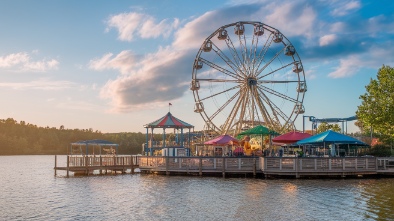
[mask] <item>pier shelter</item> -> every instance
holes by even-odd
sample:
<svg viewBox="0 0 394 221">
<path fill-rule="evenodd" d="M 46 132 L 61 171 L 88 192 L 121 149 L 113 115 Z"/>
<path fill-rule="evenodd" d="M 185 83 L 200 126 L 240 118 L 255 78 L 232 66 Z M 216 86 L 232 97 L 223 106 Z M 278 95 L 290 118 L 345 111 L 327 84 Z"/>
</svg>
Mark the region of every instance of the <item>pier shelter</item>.
<svg viewBox="0 0 394 221">
<path fill-rule="evenodd" d="M 115 155 L 119 152 L 118 151 L 119 144 L 104 140 L 95 139 L 93 140 L 88 140 L 75 142 L 70 144 L 70 150 L 69 154 L 72 155 L 103 155 L 101 154 L 108 155 Z"/>
<path fill-rule="evenodd" d="M 166 115 L 157 120 L 143 126 L 146 128 L 146 142 L 143 146 L 143 151 L 145 155 L 152 156 L 156 155 L 167 156 L 191 156 L 190 150 L 191 130 L 194 126 L 183 121 L 177 118 L 170 113 L 169 111 Z M 153 141 L 154 133 L 154 129 L 162 129 L 162 141 Z M 168 135 L 167 137 L 166 130 L 173 129 L 174 134 L 174 138 L 172 141 Z M 184 129 L 188 129 L 188 136 L 186 139 Z"/>
</svg>

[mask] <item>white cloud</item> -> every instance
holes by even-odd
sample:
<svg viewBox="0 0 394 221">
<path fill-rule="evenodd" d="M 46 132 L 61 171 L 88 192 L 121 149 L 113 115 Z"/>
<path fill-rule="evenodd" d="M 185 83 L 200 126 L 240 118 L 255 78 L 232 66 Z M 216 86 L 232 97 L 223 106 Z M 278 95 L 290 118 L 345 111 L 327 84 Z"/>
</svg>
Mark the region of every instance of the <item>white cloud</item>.
<svg viewBox="0 0 394 221">
<path fill-rule="evenodd" d="M 325 46 L 329 45 L 334 42 L 337 38 L 338 37 L 334 34 L 328 34 L 330 35 L 325 35 L 320 38 L 319 43 L 320 46 Z"/>
<path fill-rule="evenodd" d="M 127 74 L 131 72 L 135 66 L 136 62 L 135 61 L 135 55 L 130 51 L 123 51 L 118 54 L 119 55 L 114 56 L 114 54 L 110 53 L 108 53 L 104 55 L 100 58 L 91 60 L 88 65 L 90 69 L 101 71 L 107 69 L 111 69 L 118 70 L 123 74 Z"/>
<path fill-rule="evenodd" d="M 5 68 L 23 72 L 45 72 L 49 70 L 55 70 L 58 68 L 59 64 L 58 60 L 53 59 L 47 60 L 48 59 L 43 59 L 39 61 L 33 61 L 31 57 L 28 53 L 24 52 L 18 52 L 20 53 L 15 53 L 0 57 L 0 68 Z M 33 52 L 34 55 L 37 52 Z"/>
<path fill-rule="evenodd" d="M 106 32 L 113 28 L 117 29 L 119 35 L 118 38 L 123 41 L 133 41 L 136 35 L 142 38 L 156 38 L 160 36 L 167 37 L 171 34 L 173 30 L 177 28 L 180 20 L 176 19 L 172 22 L 167 19 L 163 20 L 156 24 L 155 18 L 149 15 L 144 14 L 140 13 L 130 12 L 132 13 L 124 13 L 112 16 L 108 19 L 107 23 L 108 27 L 107 26 Z"/>
<path fill-rule="evenodd" d="M 316 20 L 316 13 L 314 9 L 310 6 L 304 6 L 304 4 L 297 4 L 298 2 L 291 1 L 287 3 L 277 3 L 276 5 L 272 4 L 269 8 L 265 7 L 261 13 L 266 15 L 264 19 L 265 23 L 278 29 L 287 36 L 305 36 L 309 38 L 314 34 L 314 29 L 313 27 Z"/>
<path fill-rule="evenodd" d="M 344 1 L 340 1 L 340 4 L 337 5 L 335 9 L 331 11 L 331 14 L 334 16 L 343 16 L 353 12 L 358 9 L 361 8 L 361 5 L 359 1 L 355 1 L 353 0 L 349 2 Z"/>
<path fill-rule="evenodd" d="M 329 74 L 328 76 L 332 78 L 341 78 L 348 77 L 353 75 L 363 66 L 363 62 L 360 60 L 358 56 L 349 56 L 348 58 L 340 59 L 340 63 L 339 67 L 337 67 L 335 71 L 330 73 Z"/>
</svg>

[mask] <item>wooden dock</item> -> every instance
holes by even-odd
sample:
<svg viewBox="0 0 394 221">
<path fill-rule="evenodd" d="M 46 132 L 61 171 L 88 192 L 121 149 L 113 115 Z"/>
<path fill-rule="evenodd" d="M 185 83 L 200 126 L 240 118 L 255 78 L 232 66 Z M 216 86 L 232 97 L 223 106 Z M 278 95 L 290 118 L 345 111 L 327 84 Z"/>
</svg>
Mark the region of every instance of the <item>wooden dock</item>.
<svg viewBox="0 0 394 221">
<path fill-rule="evenodd" d="M 55 156 L 55 166 L 54 168 L 56 177 L 57 171 L 60 170 L 66 171 L 66 175 L 68 178 L 71 171 L 76 175 L 86 175 L 93 174 L 95 170 L 100 174 L 105 174 L 114 172 L 116 173 L 118 172 L 125 173 L 129 171 L 131 174 L 135 173 L 135 169 L 138 168 L 138 160 L 137 156 L 133 155 L 125 156 L 101 156 L 103 155 L 95 156 L 89 156 L 73 155 L 74 156 L 67 155 L 66 165 L 59 166 L 57 156 Z"/>
<path fill-rule="evenodd" d="M 310 157 L 302 158 L 286 157 L 282 158 L 272 157 L 268 157 L 264 158 L 261 158 L 261 164 L 262 170 L 266 177 L 273 176 L 293 176 L 297 178 L 304 177 L 338 176 L 343 177 L 350 176 L 354 176 L 377 175 L 378 168 L 377 159 L 374 157 Z"/>
<path fill-rule="evenodd" d="M 342 177 L 381 176 L 394 176 L 394 157 L 305 157 L 301 158 L 289 157 L 201 157 L 179 157 L 130 155 L 132 156 L 67 156 L 67 161 L 66 165 L 62 166 L 57 165 L 57 159 L 55 155 L 55 176 L 58 170 L 65 170 L 67 178 L 70 172 L 83 175 L 96 174 L 119 173 L 129 173 L 133 174 L 138 167 L 141 173 L 154 173 L 170 175 L 220 176 L 225 177 L 233 176 L 242 177 L 293 177 L 297 178 L 306 177 Z"/>
<path fill-rule="evenodd" d="M 249 175 L 254 176 L 258 174 L 262 174 L 258 157 L 207 157 L 186 157 L 146 156 L 139 156 L 139 168 L 141 172 L 148 173 L 158 173 L 170 175 L 170 174 L 203 175 L 219 175 L 225 177 L 228 175 L 245 176 Z"/>
</svg>

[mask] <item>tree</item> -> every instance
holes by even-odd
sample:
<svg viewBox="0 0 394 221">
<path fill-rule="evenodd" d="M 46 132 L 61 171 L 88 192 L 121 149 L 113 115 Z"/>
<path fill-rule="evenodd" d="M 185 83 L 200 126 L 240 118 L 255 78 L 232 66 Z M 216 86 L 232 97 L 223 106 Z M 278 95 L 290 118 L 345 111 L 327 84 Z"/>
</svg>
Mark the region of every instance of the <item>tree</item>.
<svg viewBox="0 0 394 221">
<path fill-rule="evenodd" d="M 328 124 L 327 122 L 323 122 L 318 126 L 317 131 L 317 133 L 321 133 L 326 131 L 328 130 L 332 130 L 336 132 L 341 132 L 341 129 L 339 125 L 337 124 Z"/>
<path fill-rule="evenodd" d="M 374 132 L 380 134 L 382 141 L 386 140 L 386 141 L 394 138 L 394 68 L 387 66 L 383 65 L 379 70 L 377 74 L 377 79 L 371 79 L 370 83 L 366 87 L 366 93 L 360 96 L 362 103 L 358 108 L 357 112 L 356 112 L 358 119 L 362 124 L 364 128 L 372 128 Z"/>
</svg>

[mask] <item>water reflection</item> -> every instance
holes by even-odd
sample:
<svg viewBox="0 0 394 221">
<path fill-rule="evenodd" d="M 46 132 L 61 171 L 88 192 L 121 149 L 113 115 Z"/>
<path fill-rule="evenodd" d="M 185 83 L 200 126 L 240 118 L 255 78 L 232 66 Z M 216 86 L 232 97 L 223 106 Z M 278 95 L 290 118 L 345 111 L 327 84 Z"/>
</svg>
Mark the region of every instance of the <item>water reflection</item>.
<svg viewBox="0 0 394 221">
<path fill-rule="evenodd" d="M 0 220 L 157 220 L 394 220 L 394 184 L 393 179 L 347 179 L 325 180 L 312 179 L 308 180 L 285 179 L 271 180 L 259 179 L 198 177 L 145 175 L 122 175 L 79 177 L 66 178 L 53 176 L 54 156 L 0 156 L 1 179 L 2 193 L 0 197 L 0 208 L 5 208 L 0 214 Z"/>
</svg>

